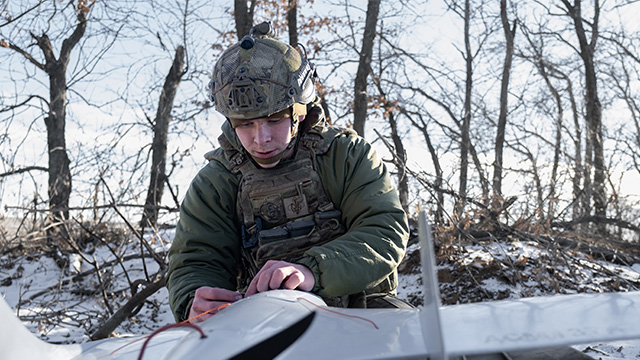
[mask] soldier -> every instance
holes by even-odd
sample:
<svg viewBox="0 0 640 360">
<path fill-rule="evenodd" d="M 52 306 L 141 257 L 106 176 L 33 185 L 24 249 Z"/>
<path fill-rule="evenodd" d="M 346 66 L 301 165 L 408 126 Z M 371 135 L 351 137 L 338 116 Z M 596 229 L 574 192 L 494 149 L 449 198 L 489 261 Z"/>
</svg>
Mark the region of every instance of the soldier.
<svg viewBox="0 0 640 360">
<path fill-rule="evenodd" d="M 332 126 L 327 123 L 315 92 L 316 69 L 294 48 L 273 38 L 270 23 L 263 23 L 251 29 L 251 34 L 225 51 L 215 65 L 209 93 L 216 109 L 227 118 L 219 138 L 220 147 L 204 156 L 210 161 L 193 180 L 182 204 L 174 241 L 170 249 L 168 286 L 172 311 L 178 321 L 201 315 L 194 322 L 205 320 L 217 306 L 272 289 L 296 289 L 318 294 L 331 306 L 354 307 L 411 307 L 393 296 L 397 285 L 397 267 L 404 255 L 408 238 L 408 222 L 386 168 L 370 145 L 351 130 Z"/>
</svg>

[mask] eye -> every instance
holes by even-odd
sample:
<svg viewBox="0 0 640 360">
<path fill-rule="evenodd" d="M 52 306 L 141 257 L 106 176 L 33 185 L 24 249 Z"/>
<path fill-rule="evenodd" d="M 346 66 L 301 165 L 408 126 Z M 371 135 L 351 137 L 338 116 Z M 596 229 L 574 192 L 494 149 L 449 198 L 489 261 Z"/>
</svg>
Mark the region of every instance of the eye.
<svg viewBox="0 0 640 360">
<path fill-rule="evenodd" d="M 290 119 L 290 117 L 283 117 L 281 118 L 270 118 L 268 121 L 269 123 L 274 124 L 278 124 L 284 121 Z"/>
<path fill-rule="evenodd" d="M 245 128 L 249 127 L 253 125 L 253 122 L 251 121 L 245 121 L 247 122 L 242 122 L 235 127 L 238 128 Z"/>
</svg>

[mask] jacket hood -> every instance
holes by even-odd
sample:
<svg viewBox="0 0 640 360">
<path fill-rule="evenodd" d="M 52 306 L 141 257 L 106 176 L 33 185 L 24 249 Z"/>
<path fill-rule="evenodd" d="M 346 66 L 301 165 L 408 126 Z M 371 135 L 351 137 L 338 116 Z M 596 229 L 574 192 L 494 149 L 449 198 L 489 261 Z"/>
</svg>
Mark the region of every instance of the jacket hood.
<svg viewBox="0 0 640 360">
<path fill-rule="evenodd" d="M 240 141 L 235 132 L 235 131 L 228 120 L 226 120 L 221 127 L 222 133 L 223 137 L 224 136 L 234 149 L 240 152 L 244 152 L 244 149 Z"/>
</svg>

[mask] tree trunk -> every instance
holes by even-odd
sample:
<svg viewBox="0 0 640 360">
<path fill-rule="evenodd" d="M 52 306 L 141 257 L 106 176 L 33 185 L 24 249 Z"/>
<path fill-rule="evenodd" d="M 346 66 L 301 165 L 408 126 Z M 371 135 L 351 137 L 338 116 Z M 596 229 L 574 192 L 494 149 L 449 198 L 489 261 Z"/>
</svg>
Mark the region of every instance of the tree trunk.
<svg viewBox="0 0 640 360">
<path fill-rule="evenodd" d="M 562 102 L 562 98 L 560 93 L 551 81 L 551 77 L 547 69 L 548 66 L 551 71 L 557 74 L 559 72 L 545 64 L 541 51 L 536 49 L 536 59 L 535 64 L 538 70 L 551 94 L 555 102 L 556 108 L 555 135 L 554 150 L 554 160 L 553 160 L 548 199 L 548 203 L 547 218 L 554 218 L 556 199 L 556 194 L 557 176 L 562 148 L 562 130 L 563 126 L 564 110 Z"/>
<path fill-rule="evenodd" d="M 548 75 L 545 70 L 544 65 L 540 64 L 541 70 L 546 84 L 555 100 L 557 109 L 555 129 L 554 155 L 550 182 L 550 186 L 548 200 L 548 205 L 547 218 L 555 218 L 556 193 L 557 176 L 562 148 L 562 135 L 564 111 L 563 109 L 561 96 L 556 88 L 552 84 Z"/>
<path fill-rule="evenodd" d="M 514 51 L 514 39 L 517 22 L 515 20 L 511 29 L 509 23 L 507 16 L 507 7 L 506 0 L 500 0 L 500 15 L 505 36 L 506 42 L 506 51 L 502 75 L 500 99 L 500 108 L 495 147 L 495 156 L 493 180 L 493 189 L 496 196 L 500 197 L 502 194 L 501 190 L 502 181 L 503 159 L 503 152 L 508 109 L 508 92 L 511 68 Z"/>
<path fill-rule="evenodd" d="M 573 6 L 566 0 L 562 0 L 574 22 L 575 30 L 579 43 L 580 50 L 579 54 L 584 64 L 585 78 L 585 91 L 586 113 L 587 136 L 592 147 L 593 155 L 593 192 L 592 196 L 596 216 L 606 217 L 607 197 L 605 185 L 606 177 L 602 131 L 602 113 L 601 104 L 598 97 L 597 76 L 595 67 L 594 56 L 597 39 L 599 35 L 598 29 L 599 13 L 599 0 L 595 0 L 594 5 L 594 17 L 593 21 L 588 22 L 591 27 L 591 39 L 587 40 L 586 30 L 584 29 L 581 8 L 581 0 L 574 0 Z M 604 228 L 602 225 L 599 230 L 604 232 Z"/>
<path fill-rule="evenodd" d="M 391 109 L 387 109 L 388 117 L 391 129 L 391 135 L 395 150 L 397 159 L 398 185 L 399 198 L 404 211 L 409 215 L 409 188 L 406 167 L 406 152 L 403 145 L 402 140 L 399 135 L 397 129 L 397 124 L 394 113 Z"/>
<path fill-rule="evenodd" d="M 435 172 L 435 178 L 434 185 L 437 190 L 437 209 L 434 218 L 436 224 L 444 224 L 444 207 L 445 201 L 443 192 L 439 190 L 441 190 L 443 186 L 444 177 L 442 167 L 440 164 L 438 155 L 427 130 L 425 124 L 423 132 L 423 136 L 427 145 L 434 166 Z"/>
<path fill-rule="evenodd" d="M 440 164 L 440 158 L 434 146 L 428 131 L 427 126 L 421 114 L 415 114 L 420 120 L 420 124 L 415 120 L 413 118 L 413 114 L 409 114 L 405 109 L 401 109 L 402 113 L 409 119 L 413 126 L 417 128 L 421 131 L 434 166 L 435 175 L 435 179 L 433 183 L 433 187 L 436 191 L 436 196 L 437 208 L 434 215 L 434 220 L 435 224 L 442 224 L 444 212 L 444 194 L 442 190 L 442 187 L 444 179 L 442 167 Z"/>
<path fill-rule="evenodd" d="M 60 64 L 53 64 L 47 66 L 49 70 L 50 88 L 50 108 L 48 116 L 44 117 L 47 130 L 47 141 L 49 157 L 48 161 L 49 177 L 48 183 L 49 203 L 51 214 L 51 218 L 54 223 L 68 219 L 69 215 L 68 207 L 72 184 L 71 180 L 70 163 L 66 149 L 65 127 L 66 123 L 66 77 L 64 65 Z"/>
<path fill-rule="evenodd" d="M 299 42 L 298 40 L 297 17 L 297 4 L 298 6 L 297 0 L 288 0 L 287 21 L 289 36 L 289 44 L 295 48 Z"/>
<path fill-rule="evenodd" d="M 185 50 L 183 46 L 179 46 L 176 50 L 172 66 L 165 80 L 160 97 L 156 116 L 153 127 L 154 135 L 152 145 L 152 162 L 150 174 L 150 184 L 148 190 L 142 219 L 140 224 L 142 227 L 149 226 L 156 226 L 158 217 L 158 206 L 161 201 L 166 180 L 166 160 L 169 125 L 172 117 L 171 113 L 177 89 L 184 74 Z"/>
<path fill-rule="evenodd" d="M 66 72 L 72 50 L 84 35 L 87 23 L 84 11 L 77 11 L 77 25 L 73 32 L 67 39 L 63 40 L 58 59 L 54 56 L 53 47 L 47 34 L 39 36 L 31 34 L 44 56 L 45 63 L 38 66 L 46 72 L 49 78 L 49 111 L 45 119 L 45 124 L 47 129 L 48 165 L 49 172 L 48 187 L 51 226 L 46 230 L 49 244 L 56 245 L 61 241 L 61 237 L 67 237 L 65 226 L 59 224 L 69 219 L 69 202 L 72 186 L 72 179 L 70 171 L 70 161 L 67 154 L 65 134 L 66 116 L 66 93 L 67 87 Z"/>
<path fill-rule="evenodd" d="M 464 35 L 465 51 L 466 71 L 465 90 L 464 111 L 461 129 L 460 156 L 460 169 L 459 192 L 460 198 L 456 206 L 456 215 L 460 216 L 464 210 L 467 193 L 467 183 L 468 173 L 470 140 L 471 101 L 473 66 L 473 59 L 470 42 L 470 4 L 469 0 L 465 0 L 464 19 Z"/>
<path fill-rule="evenodd" d="M 380 5 L 381 0 L 369 0 L 368 3 L 362 46 L 359 56 L 359 62 L 354 85 L 354 118 L 353 129 L 361 136 L 365 137 L 365 125 L 367 114 L 368 103 L 367 88 L 367 78 L 371 70 L 372 56 Z"/>
<path fill-rule="evenodd" d="M 234 0 L 234 13 L 235 23 L 238 40 L 240 40 L 245 36 L 249 34 L 250 30 L 253 25 L 253 16 L 255 4 L 255 0 L 251 1 L 250 7 L 247 7 L 247 0 Z"/>
<path fill-rule="evenodd" d="M 582 180 L 584 174 L 582 156 L 582 133 L 577 106 L 573 90 L 573 86 L 571 81 L 568 76 L 563 76 L 567 82 L 567 89 L 571 106 L 573 120 L 575 129 L 574 144 L 574 151 L 575 155 L 574 166 L 574 175 L 572 181 L 573 202 L 572 213 L 574 219 L 584 215 L 585 201 L 584 202 L 585 195 L 582 186 Z"/>
</svg>

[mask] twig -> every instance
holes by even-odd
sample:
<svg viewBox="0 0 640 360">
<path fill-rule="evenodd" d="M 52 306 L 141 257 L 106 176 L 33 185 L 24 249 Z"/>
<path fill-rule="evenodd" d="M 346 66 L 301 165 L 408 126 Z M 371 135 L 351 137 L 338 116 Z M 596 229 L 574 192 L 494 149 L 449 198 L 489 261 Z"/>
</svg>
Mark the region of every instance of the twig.
<svg viewBox="0 0 640 360">
<path fill-rule="evenodd" d="M 148 297 L 152 295 L 166 284 L 166 274 L 164 271 L 157 274 L 157 279 L 135 295 L 100 327 L 89 336 L 93 340 L 102 339 L 108 337 L 115 328 L 130 315 L 132 311 L 145 301 Z"/>
<path fill-rule="evenodd" d="M 51 290 L 59 287 L 60 286 L 66 285 L 72 282 L 77 278 L 86 276 L 92 274 L 97 270 L 94 268 L 83 272 L 76 275 L 72 278 L 63 280 L 58 283 L 44 289 L 36 293 L 32 294 L 29 298 L 25 300 L 25 303 L 33 301 L 36 298 L 40 296 L 51 292 Z M 121 261 L 128 261 L 128 260 L 140 258 L 141 257 L 137 254 L 134 255 L 130 255 L 122 257 Z M 112 260 L 104 263 L 102 266 L 105 267 L 114 265 L 117 261 L 120 261 L 120 259 L 116 260 Z M 22 301 L 20 300 L 19 306 Z"/>
<path fill-rule="evenodd" d="M 28 167 L 12 170 L 8 172 L 2 173 L 0 173 L 0 178 L 22 173 L 27 172 L 34 170 L 44 171 L 47 172 L 49 168 L 38 166 L 28 166 Z"/>
<path fill-rule="evenodd" d="M 105 305 L 108 311 L 109 315 L 113 315 L 113 309 L 110 304 L 108 297 L 106 293 L 106 286 L 102 278 L 102 276 L 100 272 L 100 268 L 95 256 L 93 257 L 94 261 L 93 263 L 95 268 L 97 277 L 100 284 L 101 290 L 102 295 L 105 303 Z"/>
<path fill-rule="evenodd" d="M 119 210 L 115 205 L 113 208 L 120 217 L 130 229 L 136 236 L 141 243 L 141 245 L 145 247 L 160 267 L 161 269 L 166 268 L 166 264 L 163 259 L 161 259 L 151 247 L 141 234 L 131 224 L 126 218 Z M 115 198 L 104 178 L 101 177 L 100 180 L 102 181 L 112 200 L 113 204 L 115 204 Z"/>
<path fill-rule="evenodd" d="M 122 257 L 113 250 L 106 241 L 103 237 L 99 236 L 85 226 L 80 222 L 74 218 L 79 225 L 92 236 L 98 239 L 112 254 L 115 258 L 115 261 L 117 261 L 123 271 L 128 283 L 132 288 L 132 282 L 122 260 Z"/>
</svg>

